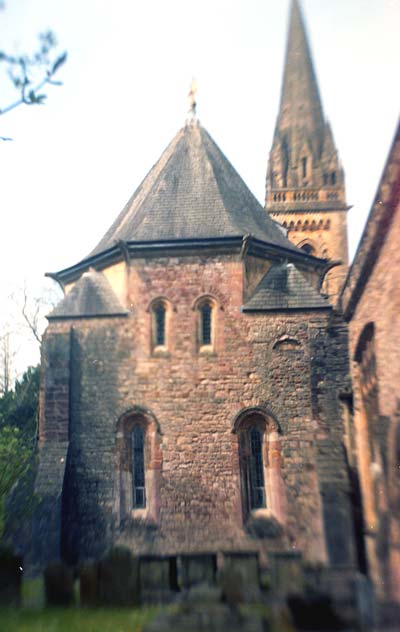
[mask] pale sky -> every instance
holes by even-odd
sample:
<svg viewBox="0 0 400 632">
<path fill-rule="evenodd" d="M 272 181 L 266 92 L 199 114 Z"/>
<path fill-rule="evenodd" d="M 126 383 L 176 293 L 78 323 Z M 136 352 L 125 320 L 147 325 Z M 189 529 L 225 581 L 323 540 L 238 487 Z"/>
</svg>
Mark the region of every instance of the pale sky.
<svg viewBox="0 0 400 632">
<path fill-rule="evenodd" d="M 31 288 L 40 288 L 45 271 L 55 271 L 78 262 L 92 250 L 186 118 L 187 95 L 192 76 L 198 81 L 198 117 L 258 199 L 263 203 L 267 160 L 279 105 L 289 0 L 37 0 L 6 0 L 6 9 L 0 13 L 2 24 L 2 47 L 9 52 L 29 50 L 34 44 L 36 34 L 50 28 L 56 33 L 61 50 L 67 49 L 69 58 L 59 77 L 65 85 L 49 89 L 47 104 L 41 107 L 21 107 L 1 118 L 0 135 L 15 139 L 0 146 L 2 228 L 0 290 L 4 305 L 3 318 L 10 320 L 10 307 L 4 299 L 26 279 Z M 400 91 L 399 72 L 400 44 L 400 0 L 302 0 L 325 113 L 330 120 L 346 175 L 348 203 L 354 206 L 349 215 L 350 254 L 354 254 L 381 175 L 397 122 Z M 22 341 L 23 364 L 36 360 L 34 349 Z M 1 82 L 0 108 L 8 104 L 7 85 Z"/>
</svg>

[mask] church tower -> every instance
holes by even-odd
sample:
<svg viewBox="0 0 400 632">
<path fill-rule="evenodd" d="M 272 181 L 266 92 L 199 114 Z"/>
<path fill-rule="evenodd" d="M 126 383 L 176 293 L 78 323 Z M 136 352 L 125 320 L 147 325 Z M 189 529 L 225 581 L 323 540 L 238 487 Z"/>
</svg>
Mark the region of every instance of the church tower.
<svg viewBox="0 0 400 632">
<path fill-rule="evenodd" d="M 347 210 L 344 175 L 329 122 L 325 119 L 305 27 L 298 0 L 292 0 L 280 109 L 270 153 L 266 183 L 266 209 L 273 218 L 287 229 L 290 241 L 310 254 L 327 259 L 333 264 L 325 278 L 324 289 L 334 303 L 344 281 L 348 263 L 347 228 Z"/>
</svg>

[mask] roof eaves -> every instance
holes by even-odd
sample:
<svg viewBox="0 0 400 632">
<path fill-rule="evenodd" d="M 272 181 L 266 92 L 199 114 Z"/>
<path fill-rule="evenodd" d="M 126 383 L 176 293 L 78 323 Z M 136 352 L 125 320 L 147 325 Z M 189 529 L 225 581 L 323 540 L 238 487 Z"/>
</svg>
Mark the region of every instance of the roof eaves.
<svg viewBox="0 0 400 632">
<path fill-rule="evenodd" d="M 298 312 L 321 311 L 329 311 L 333 309 L 331 305 L 327 304 L 326 306 L 306 306 L 308 305 L 293 307 L 273 307 L 275 306 L 269 307 L 249 306 L 243 305 L 241 308 L 241 312 L 245 313 L 250 312 L 256 313 L 271 312 Z"/>
<path fill-rule="evenodd" d="M 61 315 L 57 316 L 57 315 L 53 316 L 49 315 L 45 317 L 49 321 L 73 320 L 86 319 L 102 318 L 102 319 L 106 318 L 110 318 L 125 317 L 129 316 L 129 312 L 127 310 L 126 312 L 114 313 L 85 314 L 71 315 Z"/>
<path fill-rule="evenodd" d="M 399 202 L 400 194 L 400 123 L 399 121 L 395 134 L 383 171 L 373 203 L 371 208 L 351 266 L 346 277 L 339 299 L 339 304 L 344 312 L 344 316 L 347 321 L 351 320 L 359 300 L 378 259 L 380 251 L 385 241 L 388 230 L 394 215 L 394 210 Z M 386 186 L 390 186 L 390 193 L 388 197 L 383 194 Z M 392 166 L 397 175 L 392 179 Z M 386 197 L 385 201 L 381 199 Z"/>
</svg>

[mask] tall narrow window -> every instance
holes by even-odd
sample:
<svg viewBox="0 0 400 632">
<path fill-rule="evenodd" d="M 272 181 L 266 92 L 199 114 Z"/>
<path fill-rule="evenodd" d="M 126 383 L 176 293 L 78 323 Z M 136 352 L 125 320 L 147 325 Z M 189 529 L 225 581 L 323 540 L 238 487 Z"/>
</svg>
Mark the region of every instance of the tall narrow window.
<svg viewBox="0 0 400 632">
<path fill-rule="evenodd" d="M 134 425 L 132 432 L 132 477 L 133 497 L 132 508 L 145 508 L 146 504 L 145 481 L 144 452 L 144 429 L 139 425 Z"/>
<path fill-rule="evenodd" d="M 151 352 L 157 356 L 167 355 L 169 350 L 170 341 L 169 334 L 171 323 L 171 305 L 168 300 L 162 297 L 160 297 L 152 301 L 150 308 L 151 318 Z"/>
<path fill-rule="evenodd" d="M 281 475 L 281 461 L 280 430 L 276 421 L 260 408 L 246 409 L 236 417 L 233 426 L 233 432 L 238 434 L 239 465 L 241 493 L 243 516 L 244 524 L 251 528 L 253 520 L 275 518 L 281 522 L 285 522 L 285 513 L 286 494 Z"/>
<path fill-rule="evenodd" d="M 249 457 L 250 499 L 250 509 L 255 509 L 264 508 L 266 505 L 264 479 L 262 445 L 262 434 L 259 429 L 253 427 L 249 432 L 250 453 Z"/>
<path fill-rule="evenodd" d="M 205 303 L 201 308 L 201 330 L 200 334 L 201 340 L 201 345 L 212 345 L 212 308 L 209 303 Z"/>
<path fill-rule="evenodd" d="M 166 342 L 166 333 L 165 329 L 166 319 L 166 310 L 164 304 L 160 304 L 155 307 L 154 313 L 155 323 L 155 342 L 156 346 L 165 346 Z"/>
<path fill-rule="evenodd" d="M 302 160 L 302 176 L 304 179 L 307 175 L 307 157 L 303 157 Z"/>
<path fill-rule="evenodd" d="M 336 173 L 334 170 L 331 174 L 331 183 L 332 185 L 336 185 L 337 178 L 336 177 Z"/>
</svg>

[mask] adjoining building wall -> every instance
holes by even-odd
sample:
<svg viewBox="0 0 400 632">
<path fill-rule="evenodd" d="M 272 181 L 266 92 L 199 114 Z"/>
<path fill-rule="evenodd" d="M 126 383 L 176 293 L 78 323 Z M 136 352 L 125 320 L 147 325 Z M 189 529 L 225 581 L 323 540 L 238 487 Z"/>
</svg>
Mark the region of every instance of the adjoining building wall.
<svg viewBox="0 0 400 632">
<path fill-rule="evenodd" d="M 356 444 L 364 511 L 366 545 L 370 572 L 380 599 L 400 601 L 400 401 L 399 390 L 400 368 L 399 342 L 400 338 L 400 205 L 399 201 L 400 185 L 400 141 L 398 132 L 378 192 L 343 293 L 343 306 L 349 326 L 354 396 Z"/>
<path fill-rule="evenodd" d="M 343 387 L 347 375 L 346 331 L 331 311 L 242 313 L 244 264 L 238 255 L 132 258 L 129 273 L 129 317 L 83 318 L 50 322 L 43 350 L 43 401 L 53 398 L 54 407 L 41 410 L 41 454 L 50 453 L 53 439 L 48 433 L 66 398 L 52 391 L 52 373 L 47 372 L 52 339 L 70 337 L 69 371 L 69 442 L 63 482 L 52 495 L 62 499 L 60 524 L 54 526 L 52 537 L 60 539 L 60 553 L 69 561 L 99 556 L 112 542 L 125 542 L 137 553 L 174 553 L 188 551 L 269 548 L 301 551 L 308 560 L 354 567 L 353 527 L 349 497 L 348 475 L 342 443 L 343 425 L 339 413 L 338 393 Z M 266 508 L 244 511 L 243 466 L 240 448 L 241 437 L 252 422 L 262 429 Z M 144 431 L 145 507 L 132 507 L 132 482 L 129 470 L 129 441 L 135 424 Z M 199 310 L 205 296 L 212 306 L 212 335 L 210 344 L 202 345 L 199 339 Z M 165 344 L 155 346 L 152 308 L 160 298 L 167 309 Z M 43 460 L 47 478 L 52 479 L 51 466 Z"/>
</svg>

